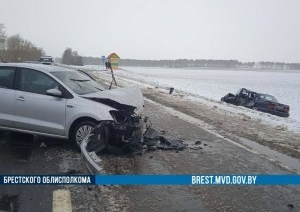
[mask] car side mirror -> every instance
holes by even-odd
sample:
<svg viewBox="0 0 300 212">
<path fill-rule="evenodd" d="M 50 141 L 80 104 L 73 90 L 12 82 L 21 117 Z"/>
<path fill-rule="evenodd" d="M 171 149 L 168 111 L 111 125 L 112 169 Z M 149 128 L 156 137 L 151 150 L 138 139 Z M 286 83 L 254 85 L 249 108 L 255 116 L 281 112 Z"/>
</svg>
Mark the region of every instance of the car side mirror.
<svg viewBox="0 0 300 212">
<path fill-rule="evenodd" d="M 46 91 L 46 94 L 50 96 L 57 97 L 63 97 L 62 92 L 57 89 L 50 89 Z"/>
</svg>

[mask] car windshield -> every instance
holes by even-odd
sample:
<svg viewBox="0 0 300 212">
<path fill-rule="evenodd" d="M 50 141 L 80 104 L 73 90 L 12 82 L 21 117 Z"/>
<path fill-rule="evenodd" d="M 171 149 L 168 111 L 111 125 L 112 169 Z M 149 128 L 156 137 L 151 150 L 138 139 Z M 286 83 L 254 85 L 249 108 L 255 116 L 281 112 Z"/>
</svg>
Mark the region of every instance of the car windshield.
<svg viewBox="0 0 300 212">
<path fill-rule="evenodd" d="M 277 99 L 273 96 L 265 94 L 260 94 L 259 97 L 259 99 L 265 101 L 274 102 L 278 103 Z"/>
<path fill-rule="evenodd" d="M 239 95 L 242 89 L 239 89 L 236 94 L 237 95 Z"/>
<path fill-rule="evenodd" d="M 44 62 L 53 62 L 52 58 L 48 57 L 43 57 L 39 59 L 41 60 L 39 61 Z"/>
<path fill-rule="evenodd" d="M 87 76 L 79 72 L 73 71 L 62 71 L 58 72 L 53 72 L 51 73 L 59 79 L 72 90 L 76 93 L 80 95 L 82 95 L 96 92 L 105 90 L 103 87 L 93 80 Z"/>
</svg>

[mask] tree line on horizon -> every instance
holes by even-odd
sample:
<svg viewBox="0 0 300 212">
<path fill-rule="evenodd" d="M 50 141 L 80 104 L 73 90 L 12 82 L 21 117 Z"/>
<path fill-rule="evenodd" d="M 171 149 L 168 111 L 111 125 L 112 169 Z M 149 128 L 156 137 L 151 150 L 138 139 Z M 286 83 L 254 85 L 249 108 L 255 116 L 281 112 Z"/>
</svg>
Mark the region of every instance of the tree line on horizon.
<svg viewBox="0 0 300 212">
<path fill-rule="evenodd" d="M 187 67 L 220 68 L 247 68 L 270 69 L 280 69 L 284 70 L 289 69 L 300 70 L 300 63 L 294 63 L 272 62 L 265 61 L 257 62 L 241 62 L 237 60 L 231 60 L 195 59 L 197 60 L 189 59 L 163 60 L 149 60 L 127 59 L 120 59 L 119 66 L 134 66 L 157 67 L 161 67 L 182 68 Z M 0 23 L 0 62 L 15 62 L 34 61 L 38 61 L 41 56 L 46 54 L 42 48 L 37 47 L 32 43 L 30 41 L 23 38 L 18 34 L 11 36 L 7 36 L 5 30 L 4 24 Z M 59 62 L 68 65 L 104 65 L 101 58 L 80 56 L 77 51 L 73 51 L 69 46 L 63 53 L 61 58 L 56 58 L 56 62 Z"/>
<path fill-rule="evenodd" d="M 0 23 L 0 62 L 37 62 L 42 55 L 46 55 L 43 49 L 35 46 L 33 43 L 28 40 L 23 38 L 18 34 L 10 36 L 6 36 L 5 25 L 2 23 Z M 69 65 L 83 65 L 82 57 L 78 55 L 77 51 L 72 51 L 71 48 L 67 48 L 63 53 L 62 58 L 62 63 Z"/>
<path fill-rule="evenodd" d="M 4 24 L 0 23 L 0 62 L 12 62 L 33 61 L 37 61 L 44 52 L 42 48 L 37 47 L 32 43 L 30 41 L 23 38 L 18 34 L 10 36 L 6 36 L 5 28 Z"/>
<path fill-rule="evenodd" d="M 187 67 L 219 68 L 246 68 L 269 69 L 280 69 L 285 70 L 285 69 L 289 70 L 291 69 L 296 70 L 300 70 L 300 63 L 295 63 L 273 62 L 264 61 L 256 62 L 241 62 L 237 60 L 230 60 L 196 59 L 197 60 L 189 59 L 163 60 L 149 60 L 127 59 L 120 59 L 119 66 L 128 66 L 155 67 L 159 67 L 182 68 Z M 99 58 L 93 57 L 82 57 L 83 63 L 85 65 L 103 65 L 103 61 Z"/>
<path fill-rule="evenodd" d="M 83 65 L 83 61 L 81 56 L 76 52 L 78 51 L 74 51 L 70 48 L 66 48 L 66 49 L 63 54 L 61 59 L 60 63 L 67 65 L 72 65 L 81 66 Z"/>
</svg>

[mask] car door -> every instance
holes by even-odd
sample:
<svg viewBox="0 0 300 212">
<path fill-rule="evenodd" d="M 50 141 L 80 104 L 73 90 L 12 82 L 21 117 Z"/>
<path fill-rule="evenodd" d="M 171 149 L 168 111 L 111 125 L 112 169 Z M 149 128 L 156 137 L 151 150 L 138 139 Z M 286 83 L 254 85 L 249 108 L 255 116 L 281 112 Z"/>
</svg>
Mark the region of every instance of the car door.
<svg viewBox="0 0 300 212">
<path fill-rule="evenodd" d="M 15 68 L 11 67 L 0 67 L 0 127 L 11 127 L 13 126 L 14 108 L 14 97 L 15 91 L 13 88 L 13 83 L 15 72 Z"/>
<path fill-rule="evenodd" d="M 16 128 L 31 131 L 55 135 L 64 136 L 65 132 L 65 122 L 66 100 L 65 98 L 49 96 L 45 93 L 49 89 L 59 88 L 60 86 L 58 82 L 48 75 L 42 72 L 35 70 L 23 68 L 19 70 L 17 79 L 18 83 L 18 88 L 15 93 L 15 113 L 14 124 Z"/>
</svg>

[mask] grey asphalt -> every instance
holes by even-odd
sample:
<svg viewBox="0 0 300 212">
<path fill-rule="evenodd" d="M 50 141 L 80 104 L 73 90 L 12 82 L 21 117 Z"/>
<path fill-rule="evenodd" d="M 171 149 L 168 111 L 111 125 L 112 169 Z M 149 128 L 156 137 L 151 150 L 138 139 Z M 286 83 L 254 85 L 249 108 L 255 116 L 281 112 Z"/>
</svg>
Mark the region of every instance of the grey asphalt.
<svg viewBox="0 0 300 212">
<path fill-rule="evenodd" d="M 292 211 L 300 211 L 300 186 L 19 186 L 0 186 L 0 211 L 52 211 L 52 194 L 54 190 L 61 188 L 69 189 L 71 193 L 73 211 Z M 150 103 L 146 102 L 145 112 L 150 118 L 155 127 L 166 132 L 166 136 L 170 136 L 184 140 L 191 147 L 181 151 L 154 151 L 146 152 L 142 155 L 102 155 L 103 166 L 106 173 L 120 174 L 124 173 L 129 174 L 249 174 L 294 174 L 279 165 L 228 142 L 194 125 L 169 114 L 164 110 Z M 70 171 L 82 174 L 88 174 L 78 151 L 69 143 L 58 144 L 59 140 L 51 139 L 54 143 L 48 143 L 46 147 L 39 146 L 43 140 L 36 141 L 32 143 L 11 143 L 10 134 L 1 132 L 0 137 L 0 174 L 66 174 Z M 202 144 L 194 146 L 195 142 L 200 140 Z"/>
</svg>

